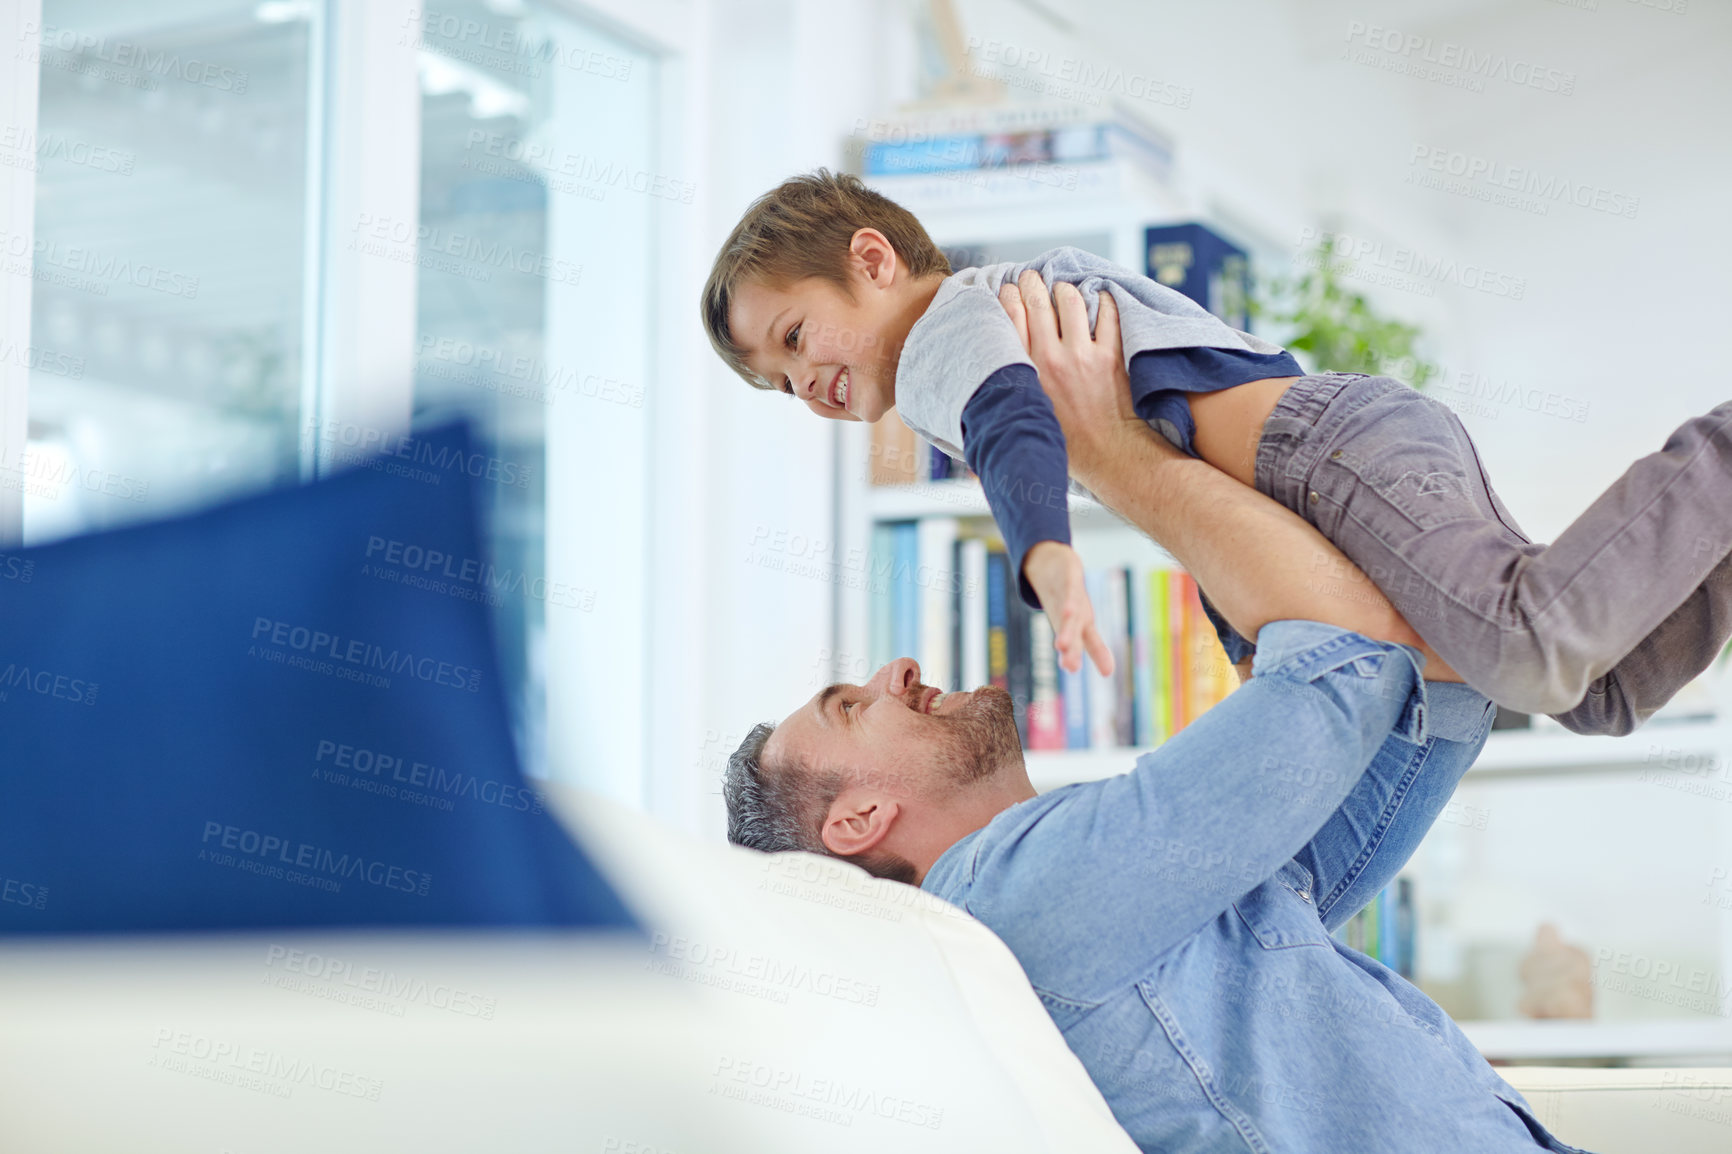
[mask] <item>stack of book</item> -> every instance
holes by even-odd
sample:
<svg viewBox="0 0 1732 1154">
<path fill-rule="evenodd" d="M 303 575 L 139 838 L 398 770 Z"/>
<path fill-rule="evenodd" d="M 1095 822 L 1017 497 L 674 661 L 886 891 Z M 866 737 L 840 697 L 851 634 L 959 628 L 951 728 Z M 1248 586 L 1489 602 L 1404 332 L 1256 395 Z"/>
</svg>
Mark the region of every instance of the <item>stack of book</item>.
<svg viewBox="0 0 1732 1154">
<path fill-rule="evenodd" d="M 873 183 L 889 185 L 894 179 L 1000 173 L 1057 190 L 1076 191 L 1080 173 L 1090 166 L 1126 158 L 1164 179 L 1172 173 L 1175 153 L 1173 140 L 1153 124 L 1118 107 L 1089 109 L 1063 101 L 1050 103 L 1017 103 L 986 107 L 919 112 L 884 119 L 859 122 L 849 143 L 853 170 Z"/>
<path fill-rule="evenodd" d="M 1347 946 L 1370 956 L 1409 980 L 1413 980 L 1416 938 L 1412 879 L 1399 877 L 1335 932 L 1335 937 Z"/>
<path fill-rule="evenodd" d="M 1130 566 L 1092 570 L 1084 574 L 1098 629 L 1114 654 L 1114 673 L 1103 677 L 1089 658 L 1075 674 L 1059 666 L 1050 621 L 1024 603 L 1006 551 L 988 522 L 930 515 L 917 521 L 878 522 L 872 543 L 870 642 L 874 668 L 903 655 L 920 662 L 923 682 L 949 690 L 997 684 L 1011 693 L 1019 734 L 1028 750 L 1065 750 L 1155 746 L 1191 722 L 1237 687 L 1238 678 L 1203 611 L 1194 579 L 1180 569 Z"/>
</svg>

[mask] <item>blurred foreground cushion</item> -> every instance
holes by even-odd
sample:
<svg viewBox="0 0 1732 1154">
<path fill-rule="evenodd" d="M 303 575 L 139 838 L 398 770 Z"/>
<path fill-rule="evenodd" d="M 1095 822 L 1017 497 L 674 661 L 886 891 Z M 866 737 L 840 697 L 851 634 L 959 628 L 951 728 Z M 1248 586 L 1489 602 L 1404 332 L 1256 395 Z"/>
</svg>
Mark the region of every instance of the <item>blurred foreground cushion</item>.
<svg viewBox="0 0 1732 1154">
<path fill-rule="evenodd" d="M 851 864 L 806 854 L 767 855 L 686 834 L 597 796 L 549 786 L 546 799 L 641 914 L 648 933 L 631 941 L 618 934 L 334 933 L 309 929 L 146 938 L 0 938 L 0 1146 L 9 1154 L 181 1154 L 196 1150 L 449 1154 L 489 1151 L 625 1154 L 1132 1154 L 1137 1151 L 1040 1003 L 1012 954 L 983 924 L 918 888 L 872 878 Z"/>
<path fill-rule="evenodd" d="M 632 928 L 629 911 L 542 804 L 517 767 L 484 595 L 497 575 L 481 550 L 472 489 L 488 471 L 459 426 L 398 442 L 391 453 L 331 479 L 173 519 L 0 556 L 0 934 L 179 931 L 279 927 L 398 926 L 535 926 Z"/>
</svg>

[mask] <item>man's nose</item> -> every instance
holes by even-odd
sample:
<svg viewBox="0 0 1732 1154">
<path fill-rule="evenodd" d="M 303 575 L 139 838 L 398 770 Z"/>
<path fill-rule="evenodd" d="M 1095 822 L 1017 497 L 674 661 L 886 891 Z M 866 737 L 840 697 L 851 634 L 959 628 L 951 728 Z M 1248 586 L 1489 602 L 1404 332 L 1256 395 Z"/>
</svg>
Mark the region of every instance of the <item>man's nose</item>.
<svg viewBox="0 0 1732 1154">
<path fill-rule="evenodd" d="M 871 684 L 875 691 L 874 696 L 887 693 L 898 697 L 920 683 L 920 669 L 916 661 L 910 658 L 899 658 L 881 668 L 874 677 Z"/>
</svg>

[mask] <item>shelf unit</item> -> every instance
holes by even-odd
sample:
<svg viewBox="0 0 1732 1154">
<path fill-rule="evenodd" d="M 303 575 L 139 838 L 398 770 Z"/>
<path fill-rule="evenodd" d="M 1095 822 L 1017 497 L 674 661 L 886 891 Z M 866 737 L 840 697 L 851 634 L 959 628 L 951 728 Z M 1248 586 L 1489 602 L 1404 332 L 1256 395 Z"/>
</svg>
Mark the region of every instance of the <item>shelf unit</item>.
<svg viewBox="0 0 1732 1154">
<path fill-rule="evenodd" d="M 1469 1021 L 1458 1023 L 1469 1039 L 1487 1060 L 1518 1062 L 1600 1059 L 1620 1061 L 1706 1061 L 1716 1064 L 1732 1064 L 1732 1021 L 1706 1018 L 1646 1021 L 1533 1021 L 1529 1022 Z"/>
<path fill-rule="evenodd" d="M 1112 161 L 1089 173 L 1077 190 L 1061 196 L 1042 196 L 1037 189 L 1019 188 L 1006 196 L 942 176 L 875 178 L 870 182 L 916 213 L 940 245 L 996 243 L 1069 235 L 1105 237 L 1104 255 L 1128 267 L 1141 268 L 1144 227 L 1196 217 L 1177 188 L 1125 161 Z M 1473 783 L 1555 781 L 1563 785 L 1586 774 L 1608 781 L 1681 759 L 1685 764 L 1727 766 L 1732 752 L 1732 676 L 1723 680 L 1719 714 L 1726 722 L 1656 721 L 1625 738 L 1587 738 L 1557 730 L 1495 731 L 1468 777 Z M 1732 1055 L 1732 1019 L 1657 1019 L 1625 1021 L 1549 1022 L 1493 1021 L 1463 1023 L 1468 1036 L 1492 1060 L 1694 1060 Z M 847 557 L 869 554 L 874 523 L 935 516 L 990 517 L 979 483 L 959 481 L 879 487 L 868 484 L 870 429 L 855 422 L 837 425 L 835 505 L 837 544 Z M 1174 559 L 1101 504 L 1073 495 L 1069 502 L 1075 544 L 1089 566 L 1132 563 L 1171 566 Z M 1146 748 L 1027 753 L 1029 776 L 1041 791 L 1129 771 Z M 835 604 L 835 680 L 859 680 L 858 670 L 869 670 L 869 593 L 862 583 L 838 583 Z M 1732 912 L 1718 913 L 1721 967 L 1732 972 Z M 1716 846 L 1732 851 L 1732 805 L 1722 802 Z M 1732 772 L 1717 770 L 1732 796 Z"/>
<path fill-rule="evenodd" d="M 1148 225 L 1185 220 L 1190 214 L 1183 196 L 1163 173 L 1128 155 L 1100 161 L 1051 167 L 1051 172 L 1068 178 L 1063 183 L 1043 181 L 1041 167 L 1021 169 L 1023 175 L 978 180 L 968 173 L 873 176 L 867 182 L 914 213 L 941 247 L 985 243 L 1015 244 L 1040 239 L 1089 236 L 1105 238 L 1104 256 L 1134 269 L 1143 267 L 1143 233 Z M 962 481 L 878 487 L 869 484 L 870 428 L 850 421 L 835 429 L 837 470 L 835 510 L 838 544 L 844 556 L 865 556 L 870 550 L 873 523 L 933 516 L 990 517 L 979 483 Z M 839 585 L 835 604 L 833 669 L 839 681 L 869 664 L 869 592 L 860 583 Z M 1087 538 L 1103 529 L 1116 538 L 1140 534 L 1099 503 L 1071 496 L 1072 527 L 1079 550 L 1091 564 Z M 1144 538 L 1136 556 L 1152 565 L 1171 565 L 1171 558 Z"/>
<path fill-rule="evenodd" d="M 866 503 L 872 522 L 916 519 L 928 516 L 987 517 L 991 516 L 984 492 L 977 481 L 970 479 L 932 482 L 903 485 L 869 487 Z M 1114 511 L 1092 499 L 1072 494 L 1068 496 L 1068 506 L 1073 528 L 1134 528 Z M 1151 542 L 1155 555 L 1162 557 L 1168 556 Z"/>
<path fill-rule="evenodd" d="M 1626 737 L 1586 737 L 1563 731 L 1502 730 L 1492 732 L 1482 753 L 1468 773 L 1469 779 L 1574 776 L 1586 773 L 1625 773 L 1664 767 L 1668 761 L 1695 766 L 1711 764 L 1727 765 L 1732 746 L 1732 724 L 1696 720 L 1667 723 L 1659 720 Z M 1069 784 L 1114 776 L 1129 771 L 1141 755 L 1153 751 L 1149 747 L 1024 753 L 1032 783 L 1042 792 Z"/>
</svg>

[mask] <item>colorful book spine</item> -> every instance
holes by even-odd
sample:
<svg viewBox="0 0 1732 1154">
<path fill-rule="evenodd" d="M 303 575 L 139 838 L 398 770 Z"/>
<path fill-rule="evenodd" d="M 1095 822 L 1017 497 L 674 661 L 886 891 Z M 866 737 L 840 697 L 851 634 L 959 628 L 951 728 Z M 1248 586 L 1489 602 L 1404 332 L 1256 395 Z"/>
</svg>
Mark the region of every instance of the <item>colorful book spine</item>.
<svg viewBox="0 0 1732 1154">
<path fill-rule="evenodd" d="M 918 655 L 920 648 L 920 618 L 921 600 L 915 578 L 919 559 L 917 522 L 894 522 L 894 535 L 892 577 L 892 659 Z"/>
<path fill-rule="evenodd" d="M 1131 573 L 1127 568 L 1117 567 L 1107 571 L 1106 596 L 1109 607 L 1109 631 L 1103 631 L 1103 636 L 1113 656 L 1114 670 L 1112 677 L 1116 698 L 1115 718 L 1116 728 L 1116 744 L 1121 747 L 1135 746 L 1135 699 L 1131 644 L 1130 597 Z"/>
<path fill-rule="evenodd" d="M 1202 715 L 1209 706 L 1209 686 L 1205 661 L 1206 651 L 1203 642 L 1210 627 L 1201 609 L 1201 605 L 1194 579 L 1186 574 L 1184 580 L 1183 622 L 1184 650 L 1181 669 L 1185 687 L 1185 705 L 1184 724 L 1189 725 Z"/>
<path fill-rule="evenodd" d="M 1146 568 L 1138 567 L 1129 573 L 1128 592 L 1133 709 L 1133 745 L 1148 746 L 1158 742 L 1153 723 L 1153 672 L 1149 657 L 1149 623 L 1151 603 L 1149 573 Z"/>
<path fill-rule="evenodd" d="M 1102 675 L 1092 659 L 1084 653 L 1083 663 L 1088 689 L 1090 748 L 1105 749 L 1118 745 L 1117 724 L 1118 691 L 1111 677 Z M 1098 628 L 1103 611 L 1109 613 L 1107 594 L 1107 575 L 1105 571 L 1085 571 L 1085 587 L 1090 602 L 1095 608 Z M 1110 635 L 1103 629 L 1103 637 Z"/>
<path fill-rule="evenodd" d="M 966 649 L 964 641 L 965 619 L 967 610 L 965 584 L 962 577 L 964 561 L 964 540 L 959 537 L 951 544 L 950 569 L 956 578 L 951 587 L 948 619 L 950 626 L 950 642 L 952 658 L 950 683 L 939 687 L 947 692 L 959 690 Z"/>
<path fill-rule="evenodd" d="M 960 665 L 961 671 L 958 688 L 968 690 L 986 685 L 990 680 L 988 639 L 987 550 L 986 542 L 976 537 L 959 541 L 962 604 Z"/>
<path fill-rule="evenodd" d="M 1191 639 L 1188 654 L 1190 664 L 1190 684 L 1194 687 L 1195 715 L 1199 716 L 1225 698 L 1238 684 L 1237 672 L 1228 659 L 1212 623 L 1203 609 L 1199 589 L 1192 579 L 1189 586 L 1190 596 L 1187 610 L 1191 618 Z"/>
<path fill-rule="evenodd" d="M 1066 748 L 1065 724 L 1052 627 L 1045 613 L 1033 613 L 1030 618 L 1032 685 L 1032 698 L 1028 710 L 1029 750 L 1061 750 Z"/>
<path fill-rule="evenodd" d="M 1007 604 L 1007 591 L 1008 558 L 1002 550 L 991 550 L 987 556 L 987 667 L 988 681 L 1008 691 Z"/>
<path fill-rule="evenodd" d="M 1169 572 L 1167 581 L 1168 669 L 1170 711 L 1169 716 L 1169 733 L 1177 733 L 1187 722 L 1187 681 L 1184 675 L 1186 647 L 1185 642 L 1185 618 L 1186 582 L 1190 579 L 1187 573 L 1176 570 Z"/>
<path fill-rule="evenodd" d="M 875 524 L 872 531 L 869 646 L 874 668 L 903 655 L 919 660 L 923 681 L 950 691 L 995 683 L 1010 693 L 1019 734 L 1027 749 L 1094 749 L 1158 746 L 1238 687 L 1238 678 L 1205 614 L 1196 582 L 1181 570 L 1132 566 L 1085 570 L 1084 579 L 1100 635 L 1113 656 L 1114 673 L 1103 676 L 1086 653 L 1076 674 L 1059 667 L 1050 619 L 1025 605 L 1002 542 L 971 521 L 936 515 L 918 520 Z"/>
<path fill-rule="evenodd" d="M 1334 933 L 1336 938 L 1352 949 L 1358 950 L 1394 970 L 1404 978 L 1413 980 L 1416 972 L 1417 943 L 1415 935 L 1416 917 L 1412 880 L 1406 877 L 1397 877 Z"/>
<path fill-rule="evenodd" d="M 870 605 L 869 614 L 869 653 L 872 669 L 876 670 L 893 659 L 892 582 L 894 555 L 894 531 L 891 523 L 878 522 L 873 525 L 868 568 Z"/>
<path fill-rule="evenodd" d="M 1059 689 L 1064 713 L 1065 737 L 1065 748 L 1071 750 L 1085 750 L 1090 748 L 1088 689 L 1086 669 L 1071 672 L 1059 665 L 1058 670 Z M 1058 657 L 1055 649 L 1055 664 Z"/>
<path fill-rule="evenodd" d="M 1414 903 L 1413 882 L 1409 877 L 1398 877 L 1394 884 L 1396 895 L 1396 940 L 1397 946 L 1394 967 L 1401 976 L 1411 981 L 1416 979 L 1417 925 L 1417 911 Z"/>
<path fill-rule="evenodd" d="M 1397 914 L 1395 885 L 1391 884 L 1379 892 L 1376 902 L 1378 934 L 1378 958 L 1391 967 L 1399 969 L 1399 927 Z"/>
<path fill-rule="evenodd" d="M 1149 642 L 1151 697 L 1151 732 L 1149 744 L 1158 745 L 1173 734 L 1172 678 L 1168 659 L 1171 651 L 1169 606 L 1170 570 L 1154 569 L 1149 576 Z"/>
<path fill-rule="evenodd" d="M 914 654 L 920 664 L 923 683 L 943 689 L 951 686 L 954 657 L 954 556 L 958 522 L 953 517 L 928 516 L 917 522 L 916 560 L 913 576 L 920 603 L 919 648 Z"/>
<path fill-rule="evenodd" d="M 1020 581 L 1007 565 L 1006 590 L 1006 641 L 1007 687 L 1012 697 L 1013 713 L 1024 748 L 1031 748 L 1028 713 L 1033 694 L 1031 650 L 1032 618 L 1039 615 L 1026 604 L 1020 592 Z"/>
</svg>

